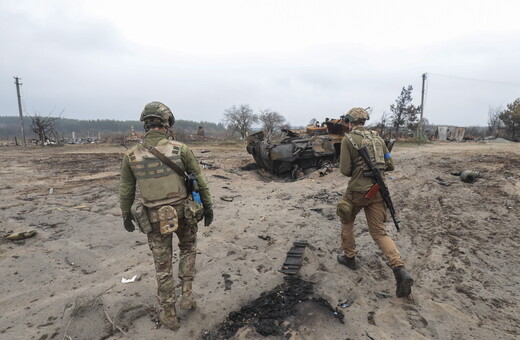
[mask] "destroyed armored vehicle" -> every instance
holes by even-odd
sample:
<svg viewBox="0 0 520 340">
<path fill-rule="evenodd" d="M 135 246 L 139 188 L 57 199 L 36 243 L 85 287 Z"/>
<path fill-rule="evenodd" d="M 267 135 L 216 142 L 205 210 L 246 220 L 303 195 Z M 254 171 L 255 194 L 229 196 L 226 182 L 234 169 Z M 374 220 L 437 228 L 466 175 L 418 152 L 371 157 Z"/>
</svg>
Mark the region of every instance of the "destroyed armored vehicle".
<svg viewBox="0 0 520 340">
<path fill-rule="evenodd" d="M 327 119 L 321 124 L 308 125 L 305 131 L 299 131 L 283 130 L 284 136 L 279 143 L 273 143 L 265 139 L 264 131 L 253 134 L 248 137 L 247 151 L 252 155 L 259 166 L 269 171 L 273 174 L 280 175 L 290 174 L 294 178 L 300 177 L 304 170 L 310 168 L 321 168 L 329 165 L 333 163 L 338 159 L 340 152 L 340 147 L 343 136 L 348 130 L 348 122 L 342 117 L 339 119 Z"/>
</svg>

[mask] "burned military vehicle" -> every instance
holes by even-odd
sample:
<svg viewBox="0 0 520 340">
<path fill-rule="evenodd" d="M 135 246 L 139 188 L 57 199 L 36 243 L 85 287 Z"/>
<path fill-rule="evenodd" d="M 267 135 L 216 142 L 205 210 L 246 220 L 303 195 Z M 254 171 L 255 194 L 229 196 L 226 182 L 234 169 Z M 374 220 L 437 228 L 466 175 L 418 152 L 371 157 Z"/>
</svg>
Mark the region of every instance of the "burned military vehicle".
<svg viewBox="0 0 520 340">
<path fill-rule="evenodd" d="M 321 124 L 310 125 L 303 131 L 282 130 L 284 134 L 282 140 L 278 143 L 273 143 L 265 139 L 263 131 L 250 135 L 248 139 L 247 151 L 252 155 L 258 165 L 274 174 L 279 175 L 291 174 L 293 178 L 300 177 L 304 169 L 313 168 L 320 168 L 333 163 L 338 159 L 340 152 L 340 147 L 343 136 L 348 130 L 348 124 L 343 116 L 339 119 L 327 119 Z"/>
</svg>

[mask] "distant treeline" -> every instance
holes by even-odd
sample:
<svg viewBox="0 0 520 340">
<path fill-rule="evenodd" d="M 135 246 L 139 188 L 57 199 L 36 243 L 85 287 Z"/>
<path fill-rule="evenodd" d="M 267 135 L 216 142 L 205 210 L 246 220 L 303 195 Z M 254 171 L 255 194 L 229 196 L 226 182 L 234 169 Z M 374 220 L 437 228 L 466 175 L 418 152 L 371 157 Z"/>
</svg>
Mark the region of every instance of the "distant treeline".
<svg viewBox="0 0 520 340">
<path fill-rule="evenodd" d="M 55 131 L 61 136 L 69 138 L 74 131 L 77 138 L 86 137 L 89 135 L 93 137 L 97 137 L 99 133 L 103 136 L 112 135 L 129 135 L 132 128 L 133 127 L 137 133 L 144 133 L 143 123 L 139 121 L 123 121 L 103 119 L 93 120 L 82 120 L 63 118 L 56 118 Z M 184 120 L 176 120 L 173 131 L 184 135 L 195 134 L 200 125 L 203 127 L 207 136 L 216 135 L 220 134 L 226 131 L 226 127 L 221 123 L 215 123 L 203 121 L 199 122 Z M 0 116 L 0 139 L 7 140 L 12 140 L 15 136 L 21 138 L 20 118 L 16 116 Z M 32 121 L 30 117 L 24 117 L 24 128 L 27 139 L 36 138 L 36 135 L 32 132 L 31 127 Z"/>
</svg>

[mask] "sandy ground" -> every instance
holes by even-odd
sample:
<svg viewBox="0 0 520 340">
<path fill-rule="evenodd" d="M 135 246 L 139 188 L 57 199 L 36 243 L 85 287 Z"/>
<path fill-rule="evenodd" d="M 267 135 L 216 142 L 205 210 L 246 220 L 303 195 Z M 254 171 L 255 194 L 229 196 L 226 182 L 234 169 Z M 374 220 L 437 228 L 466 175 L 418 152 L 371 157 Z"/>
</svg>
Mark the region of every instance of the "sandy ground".
<svg viewBox="0 0 520 340">
<path fill-rule="evenodd" d="M 0 234 L 36 230 L 36 237 L 14 242 L 0 237 L 1 288 L 0 303 L 0 339 L 202 339 L 230 314 L 285 281 L 279 270 L 294 241 L 305 240 L 309 243 L 299 275 L 303 279 L 314 283 L 314 296 L 325 299 L 346 316 L 342 325 L 331 312 L 307 302 L 299 304 L 296 315 L 286 321 L 286 335 L 261 337 L 251 326 L 240 329 L 234 339 L 520 339 L 520 255 L 519 248 L 520 204 L 520 145 L 512 143 L 437 143 L 420 146 L 397 145 L 393 153 L 398 169 L 390 174 L 389 187 L 403 228 L 399 234 L 390 222 L 388 228 L 416 281 L 411 299 L 396 299 L 393 275 L 368 233 L 364 216 L 360 215 L 356 226 L 360 269 L 352 272 L 335 261 L 340 249 L 339 224 L 334 206 L 346 188 L 347 179 L 336 169 L 321 178 L 316 171 L 303 179 L 293 182 L 276 178 L 263 171 L 250 166 L 253 161 L 243 145 L 191 145 L 198 160 L 214 165 L 217 169 L 205 169 L 214 201 L 215 221 L 209 228 L 199 228 L 197 274 L 194 289 L 198 305 L 195 310 L 180 313 L 182 327 L 175 333 L 158 324 L 155 273 L 145 234 L 124 231 L 118 204 L 118 170 L 124 148 L 97 145 L 18 149 L 5 147 L 0 149 Z M 462 182 L 450 173 L 466 169 L 481 171 L 484 177 L 471 184 Z M 122 283 L 121 278 L 138 277 L 134 283 Z M 347 300 L 348 307 L 337 306 Z"/>
</svg>

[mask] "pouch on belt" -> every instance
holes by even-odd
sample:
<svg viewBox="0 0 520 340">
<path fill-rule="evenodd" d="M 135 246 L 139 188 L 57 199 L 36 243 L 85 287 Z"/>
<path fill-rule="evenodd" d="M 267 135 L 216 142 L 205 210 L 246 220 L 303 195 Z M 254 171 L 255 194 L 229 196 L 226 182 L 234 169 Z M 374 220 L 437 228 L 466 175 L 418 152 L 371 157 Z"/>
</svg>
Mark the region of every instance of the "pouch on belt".
<svg viewBox="0 0 520 340">
<path fill-rule="evenodd" d="M 131 213 L 135 220 L 141 232 L 146 234 L 152 231 L 152 227 L 145 206 L 144 207 L 140 201 L 141 200 L 135 200 L 134 204 L 131 207 Z"/>
<path fill-rule="evenodd" d="M 337 205 L 336 214 L 339 216 L 342 223 L 347 223 L 352 220 L 353 211 L 353 207 L 352 203 L 344 199 L 341 199 Z"/>
<path fill-rule="evenodd" d="M 203 213 L 203 208 L 200 204 L 195 201 L 189 199 L 184 202 L 184 217 L 187 224 L 193 226 L 193 225 L 197 225 L 198 222 L 202 220 L 204 216 Z"/>
<path fill-rule="evenodd" d="M 179 221 L 177 212 L 175 208 L 167 205 L 162 207 L 158 209 L 158 213 L 160 229 L 161 234 L 165 235 L 170 234 L 178 229 L 179 225 Z"/>
</svg>

